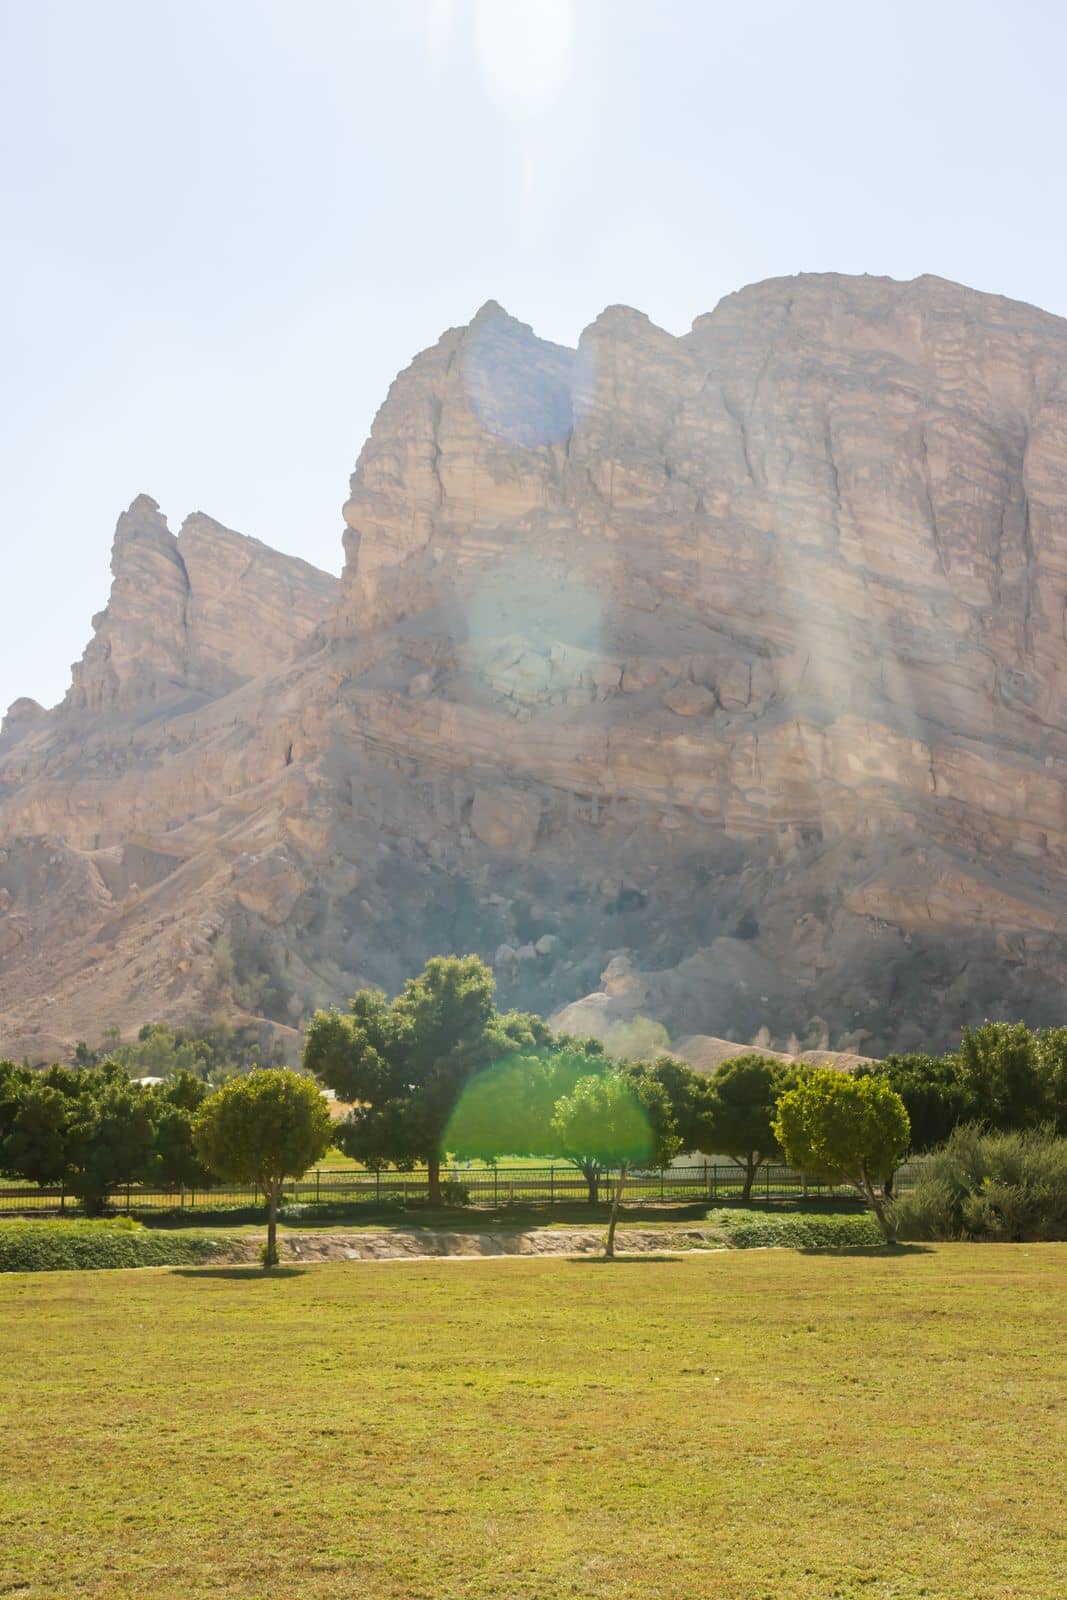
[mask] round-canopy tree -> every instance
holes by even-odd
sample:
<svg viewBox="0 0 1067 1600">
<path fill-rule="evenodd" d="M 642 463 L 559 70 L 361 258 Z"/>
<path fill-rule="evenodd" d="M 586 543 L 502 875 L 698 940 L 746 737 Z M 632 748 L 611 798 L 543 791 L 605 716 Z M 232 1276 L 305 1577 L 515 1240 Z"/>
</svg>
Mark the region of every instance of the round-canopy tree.
<svg viewBox="0 0 1067 1600">
<path fill-rule="evenodd" d="M 194 1122 L 196 1149 L 205 1165 L 222 1179 L 240 1183 L 254 1183 L 265 1191 L 268 1202 L 268 1236 L 263 1264 L 268 1268 L 277 1264 L 277 1210 L 285 1177 L 298 1178 L 327 1152 L 334 1129 L 321 1091 L 313 1080 L 284 1069 L 262 1069 L 229 1081 L 205 1101 Z"/>
<path fill-rule="evenodd" d="M 857 1189 L 875 1214 L 887 1241 L 895 1235 L 881 1188 L 897 1166 L 909 1147 L 910 1127 L 903 1099 L 883 1080 L 830 1069 L 817 1069 L 780 1098 L 772 1128 L 788 1162 L 810 1177 L 836 1183 L 847 1183 Z"/>
<path fill-rule="evenodd" d="M 440 1167 L 446 1152 L 446 1130 L 468 1082 L 486 1066 L 516 1051 L 544 1044 L 551 1035 L 541 1019 L 518 1013 L 498 1014 L 494 1004 L 495 981 L 491 970 L 477 956 L 432 958 L 418 977 L 410 980 L 391 1003 L 379 991 L 361 990 L 353 998 L 348 1016 L 334 1011 L 317 1013 L 307 1031 L 303 1065 L 355 1109 L 337 1129 L 338 1140 L 349 1155 L 375 1168 L 390 1162 L 405 1170 L 425 1161 L 431 1205 L 441 1205 Z"/>
<path fill-rule="evenodd" d="M 745 1173 L 741 1199 L 747 1204 L 751 1197 L 752 1185 L 761 1165 L 766 1161 L 780 1157 L 781 1151 L 772 1127 L 777 1101 L 797 1080 L 797 1068 L 759 1054 L 750 1053 L 724 1061 L 711 1079 L 709 1127 L 704 1148 L 712 1153 L 727 1155 Z"/>
<path fill-rule="evenodd" d="M 558 1101 L 552 1124 L 562 1152 L 569 1160 L 586 1162 L 599 1169 L 618 1168 L 604 1256 L 613 1259 L 615 1234 L 625 1178 L 631 1167 L 665 1166 L 674 1158 L 680 1143 L 666 1091 L 655 1079 L 615 1072 L 581 1078 L 570 1093 Z"/>
</svg>

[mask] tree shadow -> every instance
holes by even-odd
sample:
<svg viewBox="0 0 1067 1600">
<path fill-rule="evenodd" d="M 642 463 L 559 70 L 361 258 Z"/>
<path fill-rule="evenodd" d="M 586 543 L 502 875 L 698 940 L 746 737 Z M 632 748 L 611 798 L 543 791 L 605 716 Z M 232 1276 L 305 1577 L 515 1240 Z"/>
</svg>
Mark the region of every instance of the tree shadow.
<svg viewBox="0 0 1067 1600">
<path fill-rule="evenodd" d="M 594 1256 L 571 1257 L 567 1258 L 572 1266 L 630 1266 L 650 1264 L 662 1264 L 676 1261 L 680 1258 L 676 1255 L 650 1253 L 648 1254 L 621 1254 L 614 1257 L 607 1257 L 602 1255 Z"/>
<path fill-rule="evenodd" d="M 277 1279 L 304 1276 L 308 1269 L 304 1266 L 277 1266 L 267 1270 L 257 1263 L 237 1266 L 224 1266 L 182 1267 L 172 1269 L 174 1275 L 195 1278 L 209 1277 L 222 1279 L 268 1281 Z"/>
<path fill-rule="evenodd" d="M 815 1256 L 838 1256 L 892 1258 L 933 1253 L 931 1246 L 924 1244 L 909 1242 L 886 1242 L 879 1245 L 805 1246 L 799 1247 L 799 1254 Z"/>
</svg>

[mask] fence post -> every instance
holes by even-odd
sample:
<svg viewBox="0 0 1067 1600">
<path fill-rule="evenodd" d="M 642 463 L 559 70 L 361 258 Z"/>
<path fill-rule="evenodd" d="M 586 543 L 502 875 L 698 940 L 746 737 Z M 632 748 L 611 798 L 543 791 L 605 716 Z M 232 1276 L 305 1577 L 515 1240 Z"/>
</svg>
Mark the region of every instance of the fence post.
<svg viewBox="0 0 1067 1600">
<path fill-rule="evenodd" d="M 185 1204 L 185 1187 L 183 1182 L 180 1186 L 180 1209 L 184 1210 Z"/>
<path fill-rule="evenodd" d="M 493 1173 L 493 1183 L 494 1207 L 498 1206 L 498 1169 L 494 1164 Z"/>
<path fill-rule="evenodd" d="M 550 1166 L 550 1205 L 554 1205 L 554 1166 Z"/>
<path fill-rule="evenodd" d="M 376 1191 L 376 1202 L 380 1202 L 381 1195 L 380 1192 L 381 1186 L 380 1169 L 376 1169 L 375 1173 Z"/>
<path fill-rule="evenodd" d="M 65 1180 L 61 1180 L 60 1191 L 60 1208 L 61 1214 L 65 1212 Z"/>
<path fill-rule="evenodd" d="M 127 1182 L 126 1189 L 126 1214 L 129 1215 L 131 1207 L 131 1199 L 130 1184 Z"/>
<path fill-rule="evenodd" d="M 316 1168 L 316 1203 L 321 1199 L 321 1169 Z"/>
<path fill-rule="evenodd" d="M 660 1196 L 661 1202 L 665 1197 L 665 1190 L 664 1186 L 665 1182 L 665 1171 L 661 1166 L 660 1179 Z"/>
</svg>

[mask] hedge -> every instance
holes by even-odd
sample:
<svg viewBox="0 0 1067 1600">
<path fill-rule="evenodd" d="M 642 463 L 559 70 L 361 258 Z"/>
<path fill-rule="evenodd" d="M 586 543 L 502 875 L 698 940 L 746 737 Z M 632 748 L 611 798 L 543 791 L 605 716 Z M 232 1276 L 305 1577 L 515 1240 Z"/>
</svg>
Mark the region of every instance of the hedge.
<svg viewBox="0 0 1067 1600">
<path fill-rule="evenodd" d="M 776 1214 L 759 1213 L 733 1208 L 720 1208 L 707 1212 L 707 1222 L 723 1234 L 730 1247 L 739 1249 L 769 1247 L 804 1248 L 840 1248 L 879 1245 L 885 1243 L 874 1215 L 865 1212 L 816 1214 L 799 1212 Z"/>
<path fill-rule="evenodd" d="M 145 1266 L 196 1265 L 220 1254 L 220 1242 L 197 1235 L 150 1231 L 123 1218 L 103 1221 L 73 1220 L 21 1220 L 0 1224 L 0 1273 L 128 1268 Z"/>
</svg>

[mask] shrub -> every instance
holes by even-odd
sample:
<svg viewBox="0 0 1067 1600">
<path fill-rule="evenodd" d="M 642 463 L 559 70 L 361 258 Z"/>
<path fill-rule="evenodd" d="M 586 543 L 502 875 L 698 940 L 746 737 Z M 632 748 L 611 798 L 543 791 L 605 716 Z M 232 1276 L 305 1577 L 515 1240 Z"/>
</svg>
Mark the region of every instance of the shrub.
<svg viewBox="0 0 1067 1600">
<path fill-rule="evenodd" d="M 196 1235 L 151 1232 L 127 1217 L 102 1221 L 23 1220 L 0 1224 L 0 1273 L 107 1269 L 149 1266 L 198 1264 L 219 1254 L 219 1243 Z"/>
<path fill-rule="evenodd" d="M 894 1208 L 901 1238 L 1036 1241 L 1067 1240 L 1067 1139 L 1055 1135 L 1051 1128 L 1002 1133 L 971 1125 L 957 1128 L 943 1146 L 926 1159 L 913 1189 L 899 1197 Z"/>
<path fill-rule="evenodd" d="M 468 1206 L 471 1202 L 470 1190 L 468 1185 L 458 1182 L 446 1181 L 441 1184 L 442 1200 L 445 1206 Z"/>
<path fill-rule="evenodd" d="M 805 1248 L 838 1248 L 877 1245 L 885 1243 L 875 1216 L 867 1212 L 814 1214 L 803 1213 L 767 1214 L 720 1207 L 707 1213 L 707 1222 L 724 1235 L 730 1247 L 740 1249 L 768 1247 Z"/>
</svg>

